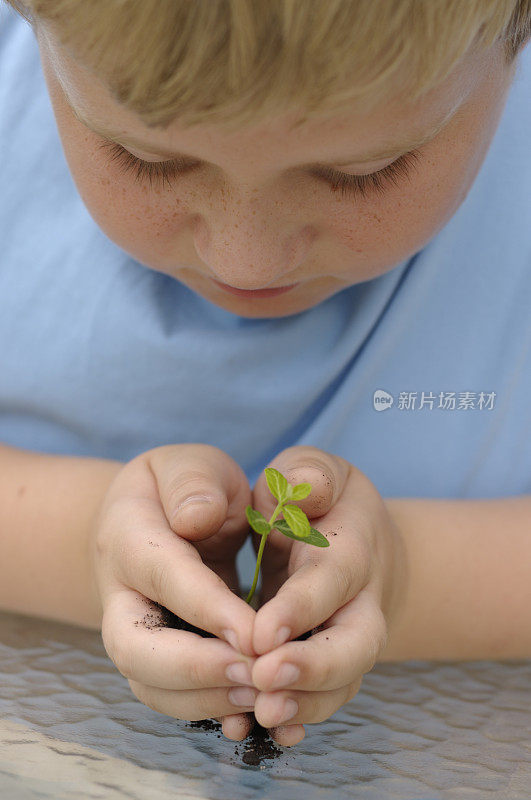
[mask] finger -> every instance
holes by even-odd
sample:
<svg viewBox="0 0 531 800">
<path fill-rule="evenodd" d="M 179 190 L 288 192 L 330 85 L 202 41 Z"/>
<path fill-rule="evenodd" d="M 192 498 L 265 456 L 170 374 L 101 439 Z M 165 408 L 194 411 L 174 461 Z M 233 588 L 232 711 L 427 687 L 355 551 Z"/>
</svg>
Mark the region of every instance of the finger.
<svg viewBox="0 0 531 800">
<path fill-rule="evenodd" d="M 229 739 L 233 741 L 241 741 L 249 736 L 255 724 L 255 719 L 254 714 L 248 713 L 244 714 L 232 715 L 220 718 L 216 718 L 218 722 L 222 724 L 222 733 Z M 267 731 L 271 739 L 284 747 L 290 747 L 298 743 L 304 739 L 305 735 L 305 730 L 303 726 L 299 724 L 293 725 L 282 725 L 274 727 Z"/>
<path fill-rule="evenodd" d="M 225 737 L 234 741 L 241 741 L 247 737 L 254 726 L 255 722 L 254 715 L 250 713 L 228 715 L 217 720 L 222 723 L 222 732 Z"/>
<path fill-rule="evenodd" d="M 222 732 L 225 737 L 233 741 L 241 741 L 247 737 L 251 732 L 255 724 L 255 719 L 254 714 L 248 713 L 227 716 L 215 719 L 222 724 Z M 287 747 L 293 746 L 303 740 L 305 736 L 305 729 L 301 724 L 294 725 L 283 725 L 272 728 L 268 730 L 269 737 L 282 746 Z"/>
<path fill-rule="evenodd" d="M 204 564 L 194 545 L 178 536 L 169 529 L 159 502 L 145 498 L 135 502 L 128 499 L 116 502 L 107 512 L 106 525 L 120 531 L 120 535 L 107 538 L 111 551 L 106 560 L 115 565 L 116 577 L 125 585 L 163 606 L 188 622 L 227 641 L 243 654 L 255 656 L 252 647 L 252 626 L 256 612 L 243 600 L 233 593 L 219 576 Z M 149 542 L 155 539 L 158 547 L 152 547 Z"/>
<path fill-rule="evenodd" d="M 129 678 L 128 682 L 133 693 L 143 704 L 156 711 L 175 718 L 193 721 L 197 720 L 222 717 L 237 713 L 253 711 L 257 690 L 250 687 L 214 688 L 184 691 L 173 691 L 145 685 Z"/>
<path fill-rule="evenodd" d="M 291 725 L 287 724 L 273 727 L 269 729 L 269 734 L 273 740 L 282 746 L 286 747 L 290 747 L 298 743 L 304 739 L 305 735 L 305 730 L 302 724 L 295 724 Z"/>
<path fill-rule="evenodd" d="M 357 680 L 359 676 L 368 672 L 372 669 L 378 657 L 385 647 L 387 639 L 387 625 L 381 609 L 368 590 L 364 590 L 352 601 L 338 610 L 325 624 L 322 629 L 304 641 L 291 641 L 256 659 L 252 668 L 253 685 L 262 691 L 269 692 L 287 687 L 291 690 L 318 691 L 329 691 L 338 689 Z"/>
<path fill-rule="evenodd" d="M 301 508 L 310 519 L 319 518 L 329 511 L 341 494 L 348 475 L 350 465 L 342 458 L 310 446 L 293 446 L 282 451 L 269 465 L 280 471 L 292 485 L 305 482 L 310 483 L 313 489 L 308 497 L 293 503 Z M 270 600 L 288 578 L 293 541 L 275 530 L 268 537 L 261 564 L 261 573 L 262 587 L 260 597 L 261 605 Z M 270 519 L 277 505 L 277 501 L 269 490 L 265 474 L 262 472 L 253 489 L 252 501 L 254 508 Z M 252 532 L 253 549 L 257 552 L 261 541 L 261 536 Z"/>
<path fill-rule="evenodd" d="M 230 539 L 233 535 L 247 537 L 248 525 L 245 514 L 245 506 L 251 501 L 251 492 L 246 475 L 236 461 L 219 448 L 204 444 L 178 445 L 162 446 L 148 452 L 148 463 L 155 480 L 157 493 L 170 526 L 179 535 L 191 541 L 202 541 L 214 534 Z"/>
<path fill-rule="evenodd" d="M 317 528 L 329 539 L 330 547 L 320 548 L 298 541 L 292 542 L 288 570 L 290 576 L 271 599 L 258 610 L 253 631 L 253 648 L 256 653 L 264 654 L 288 639 L 292 639 L 326 621 L 336 610 L 357 595 L 367 584 L 371 577 L 372 561 L 372 528 L 376 517 L 375 488 L 362 473 L 352 467 L 341 494 L 335 501 L 329 511 L 320 518 Z M 274 545 L 282 534 L 274 531 L 268 536 Z"/>
<path fill-rule="evenodd" d="M 242 655 L 225 642 L 216 638 L 204 638 L 192 632 L 167 627 L 157 606 L 138 593 L 128 589 L 115 592 L 108 600 L 102 623 L 102 637 L 106 651 L 122 675 L 145 685 L 177 691 L 196 689 L 247 685 L 252 686 L 251 671 L 255 659 Z M 233 665 L 238 665 L 238 672 L 234 680 L 226 670 Z"/>
<path fill-rule="evenodd" d="M 292 485 L 305 482 L 310 483 L 312 487 L 311 493 L 305 498 L 294 503 L 300 507 L 310 519 L 321 517 L 330 510 L 341 495 L 348 476 L 351 465 L 345 459 L 311 446 L 294 446 L 284 449 L 268 466 L 279 470 Z M 277 501 L 269 490 L 265 473 L 262 472 L 254 487 L 252 496 L 255 508 L 260 511 L 269 519 L 276 507 Z"/>
<path fill-rule="evenodd" d="M 356 682 L 340 689 L 324 692 L 300 692 L 296 691 L 260 692 L 255 700 L 254 713 L 257 720 L 263 727 L 272 728 L 287 722 L 291 725 L 298 723 L 302 724 L 322 722 L 327 719 L 343 705 L 351 700 L 359 690 L 362 680 L 361 676 Z"/>
<path fill-rule="evenodd" d="M 147 465 L 155 478 L 155 491 L 161 503 L 171 529 L 186 540 L 193 541 L 204 562 L 219 575 L 229 587 L 239 594 L 239 583 L 234 557 L 246 540 L 249 528 L 244 509 L 251 501 L 251 491 L 246 475 L 238 464 L 222 450 L 214 446 L 201 444 L 166 445 L 147 452 Z"/>
<path fill-rule="evenodd" d="M 370 577 L 370 553 L 363 538 L 343 531 L 333 538 L 331 546 L 327 548 L 314 547 L 298 542 L 293 543 L 290 564 L 291 575 L 272 598 L 256 612 L 252 643 L 254 654 L 266 654 L 289 639 L 294 640 L 301 634 L 321 624 L 331 617 L 334 612 L 354 598 L 366 585 Z M 330 540 L 334 525 L 344 521 L 344 514 L 337 504 L 328 515 L 326 524 L 320 526 L 322 533 Z"/>
</svg>

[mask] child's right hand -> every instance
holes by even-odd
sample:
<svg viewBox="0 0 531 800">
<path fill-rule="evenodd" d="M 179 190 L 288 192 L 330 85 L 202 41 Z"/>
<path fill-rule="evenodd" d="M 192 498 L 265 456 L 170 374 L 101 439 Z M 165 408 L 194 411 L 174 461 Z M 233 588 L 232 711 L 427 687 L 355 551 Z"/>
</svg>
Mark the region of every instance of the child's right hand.
<svg viewBox="0 0 531 800">
<path fill-rule="evenodd" d="M 255 612 L 240 596 L 235 558 L 250 530 L 244 508 L 251 503 L 251 490 L 244 472 L 231 457 L 212 445 L 197 444 L 159 446 L 136 457 L 120 470 L 107 492 L 94 525 L 90 543 L 92 569 L 103 609 L 102 638 L 108 655 L 128 681 L 134 695 L 147 706 L 169 716 L 189 720 L 223 718 L 223 733 L 231 739 L 243 739 L 249 730 L 256 691 L 249 674 L 256 659 L 251 645 Z M 164 627 L 152 627 L 161 615 L 153 600 L 192 624 L 220 638 L 205 638 L 190 632 Z M 191 503 L 178 511 L 180 503 L 194 495 L 207 495 L 212 502 L 204 504 Z M 241 674 L 236 681 L 226 676 L 227 667 L 237 664 Z M 238 687 L 235 699 L 243 703 L 231 703 L 231 687 Z M 247 666 L 249 687 L 244 687 Z M 246 691 L 253 696 L 246 701 Z"/>
</svg>

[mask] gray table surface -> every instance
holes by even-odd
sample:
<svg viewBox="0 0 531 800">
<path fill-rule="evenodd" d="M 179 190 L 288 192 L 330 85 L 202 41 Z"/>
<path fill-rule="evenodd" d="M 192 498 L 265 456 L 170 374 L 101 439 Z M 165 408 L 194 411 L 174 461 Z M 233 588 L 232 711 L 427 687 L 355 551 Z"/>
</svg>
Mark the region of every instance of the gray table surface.
<svg viewBox="0 0 531 800">
<path fill-rule="evenodd" d="M 254 766 L 244 763 L 245 745 L 156 712 L 141 704 L 106 654 L 99 633 L 20 615 L 0 613 L 0 797 L 5 800 L 86 798 L 156 800 L 164 798 L 208 798 L 212 800 L 252 798 L 299 800 L 358 798 L 365 800 L 399 800 L 471 799 L 529 800 L 531 796 L 531 661 L 450 663 L 412 662 L 377 666 L 365 677 L 360 692 L 326 722 L 306 726 L 306 738 L 294 748 L 282 748 L 281 755 Z"/>
</svg>

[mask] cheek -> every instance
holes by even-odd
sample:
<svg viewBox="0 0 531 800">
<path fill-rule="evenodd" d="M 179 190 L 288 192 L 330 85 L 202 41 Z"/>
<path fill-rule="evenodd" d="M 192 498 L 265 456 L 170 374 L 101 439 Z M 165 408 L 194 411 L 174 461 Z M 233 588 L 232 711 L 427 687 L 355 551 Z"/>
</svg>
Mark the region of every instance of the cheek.
<svg viewBox="0 0 531 800">
<path fill-rule="evenodd" d="M 61 141 L 70 172 L 85 206 L 96 223 L 109 238 L 143 263 L 157 259 L 157 251 L 163 250 L 170 228 L 174 237 L 186 222 L 187 214 L 177 198 L 173 201 L 171 209 L 158 203 L 158 190 L 134 181 L 134 175 L 122 174 L 117 163 L 113 163 L 108 151 L 100 147 L 102 140 L 90 131 L 75 118 L 65 102 L 64 95 L 50 67 L 45 50 L 41 51 L 43 69 Z"/>
<path fill-rule="evenodd" d="M 170 249 L 173 241 L 173 259 L 175 255 L 175 238 L 189 221 L 189 213 L 177 196 L 173 197 L 171 206 L 161 200 L 165 193 L 158 186 L 135 182 L 135 172 L 124 172 L 111 158 L 106 150 L 99 147 L 100 140 L 92 134 L 80 133 L 73 129 L 62 128 L 61 135 L 64 151 L 73 179 L 87 209 L 94 221 L 111 240 L 141 262 L 158 261 L 164 257 L 166 248 Z"/>
<path fill-rule="evenodd" d="M 436 153 L 424 153 L 408 179 L 401 179 L 398 187 L 388 182 L 384 193 L 379 196 L 375 194 L 354 200 L 350 206 L 347 200 L 338 201 L 337 212 L 331 216 L 334 238 L 339 239 L 343 245 L 356 254 L 357 259 L 365 260 L 372 266 L 368 277 L 381 273 L 381 266 L 397 263 L 422 249 L 450 219 L 464 200 L 480 167 L 483 155 L 476 147 L 477 143 L 462 142 L 445 151 L 443 147 Z"/>
</svg>

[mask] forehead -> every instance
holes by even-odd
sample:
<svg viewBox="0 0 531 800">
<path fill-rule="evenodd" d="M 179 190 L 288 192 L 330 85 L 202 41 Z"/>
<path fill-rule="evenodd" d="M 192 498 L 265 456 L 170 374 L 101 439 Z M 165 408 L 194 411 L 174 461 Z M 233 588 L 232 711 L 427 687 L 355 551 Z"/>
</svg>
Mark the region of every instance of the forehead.
<svg viewBox="0 0 531 800">
<path fill-rule="evenodd" d="M 197 125 L 190 128 L 180 126 L 177 120 L 163 129 L 150 128 L 135 114 L 116 102 L 107 88 L 98 78 L 70 55 L 47 26 L 41 24 L 36 32 L 44 68 L 56 91 L 60 91 L 78 118 L 90 126 L 125 140 L 129 137 L 151 145 L 148 152 L 169 151 L 188 152 L 198 159 L 211 160 L 257 160 L 265 164 L 270 158 L 276 167 L 313 160 L 319 155 L 325 160 L 343 159 L 348 154 L 361 162 L 376 160 L 373 155 L 410 142 L 410 149 L 421 145 L 423 140 L 437 133 L 464 104 L 492 67 L 492 52 L 469 53 L 446 79 L 414 103 L 401 95 L 399 85 L 390 100 L 365 112 L 362 103 L 353 104 L 345 111 L 332 117 L 314 118 L 293 130 L 299 115 L 296 111 L 270 119 L 266 122 L 229 132 L 218 126 Z"/>
</svg>

